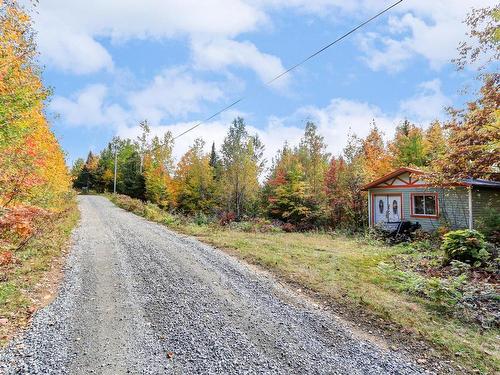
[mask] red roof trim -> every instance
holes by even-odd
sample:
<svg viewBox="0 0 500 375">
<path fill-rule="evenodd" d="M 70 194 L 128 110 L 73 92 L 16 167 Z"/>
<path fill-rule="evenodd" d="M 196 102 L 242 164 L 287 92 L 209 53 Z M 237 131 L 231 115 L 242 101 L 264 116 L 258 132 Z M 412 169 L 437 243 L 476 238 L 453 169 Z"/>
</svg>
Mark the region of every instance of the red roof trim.
<svg viewBox="0 0 500 375">
<path fill-rule="evenodd" d="M 408 172 L 414 174 L 424 174 L 424 172 L 420 170 L 411 168 L 403 167 L 402 167 L 374 181 L 363 186 L 362 190 L 366 190 L 376 186 L 380 184 L 385 181 L 386 181 L 403 173 Z"/>
</svg>

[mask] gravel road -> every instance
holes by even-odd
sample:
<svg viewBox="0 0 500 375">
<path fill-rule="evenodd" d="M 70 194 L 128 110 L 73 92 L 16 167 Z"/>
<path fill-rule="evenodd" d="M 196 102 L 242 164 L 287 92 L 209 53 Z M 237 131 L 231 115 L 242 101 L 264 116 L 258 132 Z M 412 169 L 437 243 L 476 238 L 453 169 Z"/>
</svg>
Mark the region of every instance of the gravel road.
<svg viewBox="0 0 500 375">
<path fill-rule="evenodd" d="M 29 330 L 12 342 L 0 355 L 0 373 L 11 374 L 306 374 L 421 374 L 426 372 L 408 359 L 362 339 L 339 320 L 278 282 L 264 272 L 257 271 L 221 251 L 152 223 L 116 207 L 102 196 L 80 196 L 81 222 L 73 234 L 73 244 L 65 269 L 65 276 L 57 298 L 48 306 L 37 313 Z"/>
</svg>

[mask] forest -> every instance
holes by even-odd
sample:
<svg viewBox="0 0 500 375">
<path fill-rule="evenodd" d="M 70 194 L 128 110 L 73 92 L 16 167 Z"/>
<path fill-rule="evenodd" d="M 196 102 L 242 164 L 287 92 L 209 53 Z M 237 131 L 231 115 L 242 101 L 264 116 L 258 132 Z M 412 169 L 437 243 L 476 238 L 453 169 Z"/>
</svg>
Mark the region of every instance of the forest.
<svg viewBox="0 0 500 375">
<path fill-rule="evenodd" d="M 461 178 L 469 177 L 499 180 L 498 167 L 500 161 L 498 115 L 500 97 L 498 88 L 500 76 L 494 74 L 482 76 L 483 84 L 477 98 L 468 104 L 465 110 L 449 109 L 449 118 L 444 122 L 417 125 L 406 120 L 397 126 L 394 137 L 387 141 L 374 121 L 366 126 L 371 129 L 365 139 L 350 133 L 348 144 L 340 155 L 329 155 L 325 140 L 314 123 L 308 122 L 298 145 L 284 144 L 271 161 L 263 160 L 264 145 L 256 134 L 249 134 L 244 119 L 239 117 L 232 122 L 221 146 L 212 144 L 208 153 L 204 139 L 197 139 L 176 164 L 172 154 L 174 143 L 173 136 L 169 131 L 161 137 L 151 135 L 151 130 L 146 120 L 140 124 L 142 134 L 134 140 L 115 138 L 99 154 L 89 153 L 87 159 L 77 159 L 71 170 L 75 189 L 99 192 L 113 192 L 115 155 L 117 162 L 116 192 L 152 202 L 168 210 L 191 216 L 204 215 L 226 221 L 263 217 L 286 223 L 289 228 L 302 230 L 320 227 L 359 229 L 367 225 L 367 197 L 362 188 L 365 184 L 399 167 L 415 167 L 428 172 L 428 178 L 438 183 L 449 183 Z"/>
</svg>

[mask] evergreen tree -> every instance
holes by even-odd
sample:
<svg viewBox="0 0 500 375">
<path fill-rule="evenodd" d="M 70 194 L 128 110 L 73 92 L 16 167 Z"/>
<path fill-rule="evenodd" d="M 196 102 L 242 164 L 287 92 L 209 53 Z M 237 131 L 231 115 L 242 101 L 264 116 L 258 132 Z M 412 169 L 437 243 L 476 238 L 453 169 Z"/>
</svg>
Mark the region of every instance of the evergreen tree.
<svg viewBox="0 0 500 375">
<path fill-rule="evenodd" d="M 396 128 L 396 133 L 394 138 L 389 147 L 394 159 L 394 167 L 423 167 L 427 165 L 427 157 L 424 142 L 424 135 L 422 129 L 412 124 L 408 120 L 404 120 L 404 122 Z"/>
<path fill-rule="evenodd" d="M 219 156 L 216 151 L 215 142 L 213 142 L 212 145 L 210 154 L 209 159 L 209 164 L 212 169 L 214 180 L 219 181 L 221 177 L 222 173 L 222 164 Z"/>
</svg>

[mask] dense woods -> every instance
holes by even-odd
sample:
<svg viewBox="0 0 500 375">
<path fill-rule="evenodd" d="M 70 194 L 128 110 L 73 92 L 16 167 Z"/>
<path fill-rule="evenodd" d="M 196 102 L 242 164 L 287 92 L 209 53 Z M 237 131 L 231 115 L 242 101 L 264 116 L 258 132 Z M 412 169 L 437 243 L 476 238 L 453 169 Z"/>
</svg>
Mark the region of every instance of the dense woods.
<svg viewBox="0 0 500 375">
<path fill-rule="evenodd" d="M 89 154 L 86 160 L 78 159 L 72 169 L 76 188 L 100 192 L 113 191 L 114 166 L 115 152 L 117 161 L 117 192 L 156 203 L 162 207 L 190 215 L 216 215 L 223 221 L 259 217 L 265 217 L 288 223 L 298 230 L 322 226 L 335 227 L 362 228 L 367 222 L 367 200 L 362 188 L 366 183 L 399 167 L 410 166 L 428 171 L 430 178 L 437 176 L 441 182 L 449 182 L 459 178 L 470 177 L 499 180 L 500 155 L 498 151 L 499 129 L 498 107 L 500 102 L 498 74 L 486 75 L 478 99 L 468 104 L 465 110 L 450 110 L 450 119 L 443 123 L 436 121 L 426 126 L 414 124 L 407 120 L 398 125 L 392 139 L 387 140 L 374 121 L 369 125 L 370 131 L 363 139 L 352 133 L 341 155 L 330 155 L 327 151 L 327 144 L 314 123 L 308 122 L 298 145 L 284 144 L 267 166 L 263 156 L 264 146 L 257 135 L 249 135 L 244 119 L 236 118 L 229 127 L 226 137 L 218 149 L 214 143 L 207 153 L 204 140 L 198 138 L 176 164 L 172 155 L 173 137 L 168 131 L 162 138 L 156 136 L 152 137 L 147 122 L 141 123 L 142 134 L 135 140 L 114 138 L 99 155 Z"/>
<path fill-rule="evenodd" d="M 348 143 L 339 155 L 329 155 L 326 142 L 313 122 L 307 123 L 299 145 L 284 144 L 272 160 L 263 160 L 264 146 L 258 136 L 249 134 L 244 119 L 238 118 L 233 121 L 222 144 L 212 146 L 209 153 L 203 139 L 197 139 L 176 164 L 172 154 L 173 136 L 168 132 L 161 137 L 152 136 L 147 120 L 141 123 L 142 134 L 135 140 L 113 139 L 99 155 L 89 153 L 86 160 L 79 159 L 73 164 L 72 172 L 75 188 L 102 192 L 113 192 L 114 164 L 115 155 L 117 160 L 116 192 L 156 203 L 163 208 L 189 215 L 209 215 L 220 218 L 222 222 L 247 218 L 265 217 L 290 224 L 291 228 L 304 229 L 323 226 L 333 227 L 362 228 L 367 222 L 367 200 L 362 188 L 364 184 L 399 167 L 414 167 L 427 171 L 427 178 L 437 184 L 448 183 L 467 177 L 500 180 L 500 95 L 499 90 L 500 76 L 491 63 L 498 60 L 498 22 L 499 6 L 473 10 L 464 21 L 469 29 L 467 40 L 460 44 L 455 62 L 459 69 L 476 69 L 480 87 L 474 98 L 462 109 L 448 108 L 448 119 L 427 124 L 415 124 L 407 120 L 397 125 L 394 136 L 390 140 L 380 131 L 375 122 L 368 124 L 369 134 L 363 138 L 351 133 Z"/>
<path fill-rule="evenodd" d="M 42 83 L 40 69 L 37 62 L 37 53 L 30 19 L 27 13 L 13 1 L 2 1 L 0 5 L 0 250 L 4 264 L 12 257 L 11 251 L 25 245 L 27 240 L 42 229 L 47 218 L 61 211 L 67 202 L 71 186 L 71 181 L 60 146 L 50 129 L 45 113 L 45 102 L 51 92 Z"/>
</svg>

